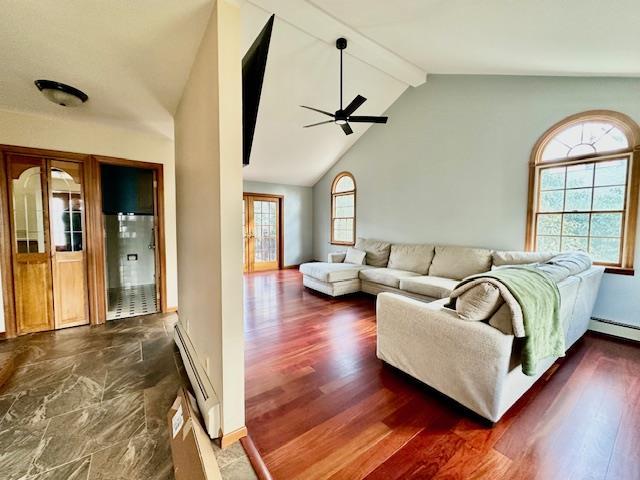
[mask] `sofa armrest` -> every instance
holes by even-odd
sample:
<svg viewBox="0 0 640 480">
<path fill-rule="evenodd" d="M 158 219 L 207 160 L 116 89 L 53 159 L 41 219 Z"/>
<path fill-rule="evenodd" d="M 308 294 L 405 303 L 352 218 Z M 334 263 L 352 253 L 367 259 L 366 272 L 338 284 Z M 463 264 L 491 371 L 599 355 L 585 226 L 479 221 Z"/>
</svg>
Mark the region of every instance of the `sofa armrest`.
<svg viewBox="0 0 640 480">
<path fill-rule="evenodd" d="M 342 263 L 346 257 L 346 252 L 335 252 L 333 253 L 329 253 L 328 256 L 328 263 Z"/>
<path fill-rule="evenodd" d="M 394 336 L 399 326 L 406 327 L 407 332 L 422 332 L 428 337 L 427 341 L 435 344 L 445 352 L 449 352 L 464 349 L 466 354 L 473 352 L 470 356 L 480 355 L 486 358 L 508 358 L 511 354 L 511 346 L 514 337 L 504 333 L 482 321 L 469 321 L 460 319 L 455 311 L 443 307 L 449 299 L 443 299 L 428 303 L 389 292 L 378 295 L 377 302 L 378 337 L 385 335 Z"/>
<path fill-rule="evenodd" d="M 378 358 L 427 384 L 485 417 L 494 421 L 499 418 L 502 387 L 509 370 L 514 337 L 503 333 L 483 322 L 473 322 L 460 319 L 455 312 L 442 307 L 447 299 L 427 303 L 391 293 L 381 293 L 377 298 L 377 354 Z"/>
</svg>

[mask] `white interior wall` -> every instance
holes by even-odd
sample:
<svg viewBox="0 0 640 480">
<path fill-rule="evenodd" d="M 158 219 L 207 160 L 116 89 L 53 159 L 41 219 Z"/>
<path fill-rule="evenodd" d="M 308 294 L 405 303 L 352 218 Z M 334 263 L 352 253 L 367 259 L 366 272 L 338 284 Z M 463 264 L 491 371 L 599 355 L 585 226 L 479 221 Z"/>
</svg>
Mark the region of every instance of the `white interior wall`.
<svg viewBox="0 0 640 480">
<path fill-rule="evenodd" d="M 137 130 L 121 128 L 110 125 L 85 121 L 76 121 L 33 114 L 0 110 L 0 144 L 14 145 L 73 152 L 111 156 L 163 164 L 165 187 L 164 191 L 167 285 L 167 303 L 170 308 L 178 305 L 177 273 L 176 228 L 174 142 L 170 138 Z"/>
<path fill-rule="evenodd" d="M 195 356 L 213 386 L 221 406 L 220 432 L 208 432 L 215 436 L 227 434 L 244 427 L 244 361 L 242 295 L 242 151 L 240 17 L 238 7 L 223 0 L 218 0 L 215 5 L 175 116 L 176 185 L 178 216 L 178 254 L 180 301 L 179 319 L 181 331 L 186 333 L 196 351 Z"/>
</svg>

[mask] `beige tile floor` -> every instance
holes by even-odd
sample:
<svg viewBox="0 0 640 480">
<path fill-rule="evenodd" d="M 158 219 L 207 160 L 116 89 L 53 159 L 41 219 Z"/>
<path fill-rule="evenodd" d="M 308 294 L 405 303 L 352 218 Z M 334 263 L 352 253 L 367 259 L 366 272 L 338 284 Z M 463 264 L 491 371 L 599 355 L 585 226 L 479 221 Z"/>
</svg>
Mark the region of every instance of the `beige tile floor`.
<svg viewBox="0 0 640 480">
<path fill-rule="evenodd" d="M 4 480 L 148 480 L 173 479 L 173 471 L 166 415 L 179 387 L 187 384 L 181 359 L 172 338 L 175 315 L 155 315 L 110 321 L 105 325 L 94 327 L 81 327 L 24 336 L 14 340 L 0 342 L 0 352 L 13 352 L 17 371 L 0 390 L 0 477 Z M 214 446 L 223 477 L 227 480 L 247 480 L 256 478 L 240 443 L 222 451 Z"/>
</svg>

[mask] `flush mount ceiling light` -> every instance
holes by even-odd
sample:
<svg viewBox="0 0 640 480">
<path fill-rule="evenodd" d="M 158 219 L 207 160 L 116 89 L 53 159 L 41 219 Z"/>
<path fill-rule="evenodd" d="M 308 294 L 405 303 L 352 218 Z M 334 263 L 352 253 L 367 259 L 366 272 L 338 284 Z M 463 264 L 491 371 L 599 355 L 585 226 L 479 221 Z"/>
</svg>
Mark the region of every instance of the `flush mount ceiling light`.
<svg viewBox="0 0 640 480">
<path fill-rule="evenodd" d="M 68 85 L 54 81 L 48 80 L 36 80 L 34 83 L 47 99 L 56 104 L 66 107 L 68 106 L 73 107 L 80 105 L 88 100 L 88 96 L 80 90 Z"/>
</svg>

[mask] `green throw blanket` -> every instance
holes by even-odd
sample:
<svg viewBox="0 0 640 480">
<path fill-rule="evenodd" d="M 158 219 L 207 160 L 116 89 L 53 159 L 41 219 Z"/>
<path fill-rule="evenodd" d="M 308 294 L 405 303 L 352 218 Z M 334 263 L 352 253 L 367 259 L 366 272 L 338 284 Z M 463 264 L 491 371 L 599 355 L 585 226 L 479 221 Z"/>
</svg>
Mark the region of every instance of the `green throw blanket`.
<svg viewBox="0 0 640 480">
<path fill-rule="evenodd" d="M 525 342 L 522 354 L 522 370 L 526 375 L 533 376 L 537 374 L 536 366 L 538 361 L 550 356 L 564 356 L 565 352 L 564 332 L 562 326 L 560 316 L 560 295 L 556 283 L 546 274 L 534 267 L 528 266 L 513 266 L 498 269 L 466 278 L 459 286 L 479 278 L 492 278 L 503 284 L 512 294 L 522 309 L 525 337 Z"/>
</svg>

